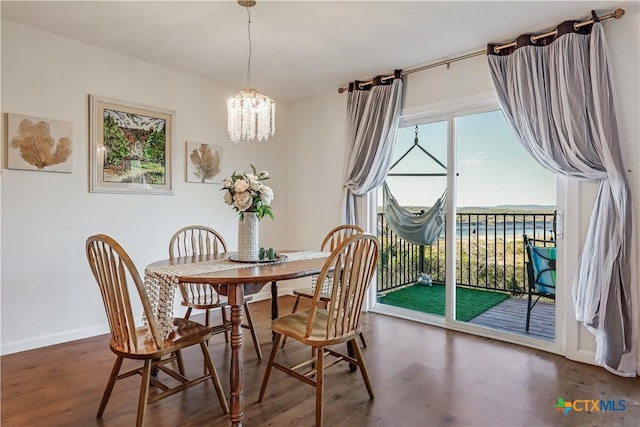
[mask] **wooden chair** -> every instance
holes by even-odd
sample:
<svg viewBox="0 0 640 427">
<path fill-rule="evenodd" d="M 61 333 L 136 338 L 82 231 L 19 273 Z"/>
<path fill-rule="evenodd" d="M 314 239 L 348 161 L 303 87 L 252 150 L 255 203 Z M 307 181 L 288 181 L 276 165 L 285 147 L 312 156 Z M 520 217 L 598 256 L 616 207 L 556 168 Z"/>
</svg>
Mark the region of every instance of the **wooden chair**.
<svg viewBox="0 0 640 427">
<path fill-rule="evenodd" d="M 319 275 L 318 282 L 322 283 L 328 277 L 332 278 L 331 296 L 325 309 L 320 307 L 321 287 L 316 288 L 310 309 L 279 317 L 272 322 L 272 329 L 275 334 L 275 340 L 264 376 L 258 401 L 263 400 L 271 373 L 273 367 L 316 388 L 316 426 L 322 426 L 323 411 L 324 369 L 340 361 L 356 364 L 360 368 L 370 399 L 374 399 L 373 390 L 357 339 L 357 335 L 361 332 L 360 315 L 367 289 L 376 270 L 378 254 L 378 245 L 376 237 L 369 234 L 359 233 L 350 237 L 337 246 L 326 261 Z M 284 335 L 313 348 L 312 358 L 291 368 L 276 363 L 279 342 Z M 350 342 L 355 354 L 354 358 L 339 353 L 326 347 L 344 342 Z M 325 355 L 337 357 L 335 361 L 325 366 Z M 310 371 L 303 373 L 295 371 L 308 365 L 313 365 Z"/>
<path fill-rule="evenodd" d="M 97 413 L 97 419 L 101 418 L 110 398 L 116 381 L 137 374 L 142 375 L 137 414 L 137 426 L 143 426 L 147 404 L 164 398 L 210 379 L 215 389 L 224 413 L 228 413 L 229 409 L 221 384 L 206 344 L 211 335 L 210 329 L 200 324 L 183 319 L 174 319 L 172 331 L 167 338 L 162 337 L 155 319 L 145 287 L 135 266 L 126 252 L 115 240 L 108 236 L 102 234 L 89 237 L 86 243 L 86 253 L 90 267 L 99 287 L 102 296 L 111 333 L 110 348 L 117 356 Z M 180 373 L 184 371 L 180 352 L 183 348 L 199 344 L 207 368 L 204 375 L 190 380 Z M 136 327 L 131 305 L 127 280 L 128 276 L 132 280 L 141 302 L 149 326 Z M 119 374 L 124 358 L 144 361 L 143 367 Z M 171 381 L 179 384 L 171 387 L 150 375 L 153 368 L 170 375 Z M 165 365 L 175 360 L 181 371 L 177 372 Z M 149 386 L 151 382 L 159 392 L 149 396 Z"/>
<path fill-rule="evenodd" d="M 528 289 L 527 293 L 528 295 L 527 312 L 525 330 L 529 332 L 531 311 L 541 297 L 543 297 L 555 300 L 556 288 L 556 242 L 553 241 L 529 238 L 527 235 L 523 235 L 525 247 L 528 259 L 526 262 Z"/>
<path fill-rule="evenodd" d="M 347 238 L 356 233 L 363 233 L 364 231 L 361 227 L 354 225 L 340 225 L 328 232 L 321 245 L 320 251 L 332 251 Z M 294 290 L 293 293 L 296 297 L 293 307 L 292 313 L 296 313 L 301 299 L 305 299 L 312 300 L 314 296 L 318 276 L 312 276 L 312 288 L 298 289 Z M 325 310 L 330 299 L 330 283 L 322 284 L 322 289 L 319 302 Z M 366 348 L 366 341 L 363 333 L 360 333 L 360 337 L 363 347 Z M 284 348 L 286 341 L 286 336 L 282 343 L 282 348 Z"/>
<path fill-rule="evenodd" d="M 169 258 L 198 255 L 215 254 L 226 252 L 226 243 L 221 235 L 210 227 L 194 225 L 185 227 L 179 230 L 172 236 L 169 246 Z M 182 297 L 182 305 L 188 307 L 184 318 L 188 320 L 193 309 L 205 310 L 205 325 L 210 327 L 210 310 L 220 308 L 223 323 L 212 328 L 213 334 L 225 333 L 225 342 L 229 342 L 229 332 L 231 328 L 231 324 L 228 318 L 226 309 L 228 305 L 227 301 L 221 298 L 212 286 L 207 284 L 190 283 L 179 286 Z M 252 317 L 248 302 L 252 300 L 252 296 L 245 296 L 244 303 L 244 310 L 248 324 L 242 324 L 242 327 L 250 331 L 258 359 L 262 360 L 262 353 L 254 326 Z"/>
</svg>

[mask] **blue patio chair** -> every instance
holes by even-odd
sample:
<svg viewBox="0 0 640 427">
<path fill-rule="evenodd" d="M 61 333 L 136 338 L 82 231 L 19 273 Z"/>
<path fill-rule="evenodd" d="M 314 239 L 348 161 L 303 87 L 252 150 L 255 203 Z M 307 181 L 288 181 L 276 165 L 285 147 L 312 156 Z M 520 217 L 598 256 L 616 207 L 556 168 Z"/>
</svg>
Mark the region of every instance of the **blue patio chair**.
<svg viewBox="0 0 640 427">
<path fill-rule="evenodd" d="M 526 262 L 528 289 L 528 298 L 526 324 L 525 330 L 529 332 L 531 311 L 541 297 L 549 298 L 555 300 L 556 290 L 556 252 L 555 241 L 536 239 L 530 238 L 524 234 L 524 242 L 528 259 Z"/>
</svg>

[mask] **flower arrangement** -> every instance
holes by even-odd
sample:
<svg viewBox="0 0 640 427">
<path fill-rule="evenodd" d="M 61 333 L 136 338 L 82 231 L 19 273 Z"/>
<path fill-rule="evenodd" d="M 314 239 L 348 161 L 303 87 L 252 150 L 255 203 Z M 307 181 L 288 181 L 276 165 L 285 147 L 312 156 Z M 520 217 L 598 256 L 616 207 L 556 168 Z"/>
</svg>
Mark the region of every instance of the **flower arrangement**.
<svg viewBox="0 0 640 427">
<path fill-rule="evenodd" d="M 273 219 L 273 213 L 270 205 L 274 197 L 273 189 L 268 186 L 264 185 L 263 181 L 271 178 L 266 170 L 258 173 L 255 167 L 251 165 L 253 173 L 246 173 L 238 174 L 234 171 L 231 177 L 223 179 L 224 202 L 229 205 L 235 210 L 239 212 L 240 218 L 244 218 L 244 212 L 255 212 L 258 219 L 268 216 Z"/>
</svg>

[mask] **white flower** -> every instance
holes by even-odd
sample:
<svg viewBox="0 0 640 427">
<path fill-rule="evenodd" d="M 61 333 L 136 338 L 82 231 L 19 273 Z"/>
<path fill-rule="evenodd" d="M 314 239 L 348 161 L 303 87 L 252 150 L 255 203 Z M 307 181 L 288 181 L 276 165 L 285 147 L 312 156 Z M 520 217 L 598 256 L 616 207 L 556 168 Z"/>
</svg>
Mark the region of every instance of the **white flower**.
<svg viewBox="0 0 640 427">
<path fill-rule="evenodd" d="M 241 211 L 245 211 L 251 207 L 253 203 L 253 198 L 250 193 L 245 191 L 246 192 L 241 192 L 237 193 L 233 196 L 235 207 Z"/>
<path fill-rule="evenodd" d="M 224 202 L 228 205 L 233 205 L 233 199 L 231 193 L 228 191 L 226 191 L 223 197 Z"/>
<path fill-rule="evenodd" d="M 235 181 L 234 185 L 234 189 L 236 193 L 241 193 L 247 191 L 249 188 L 249 183 L 247 180 L 243 179 L 239 179 Z"/>
<path fill-rule="evenodd" d="M 263 204 L 267 206 L 269 206 L 271 203 L 274 197 L 274 193 L 272 189 L 268 186 L 263 185 L 262 190 L 260 194 L 260 198 Z"/>
<path fill-rule="evenodd" d="M 270 205 L 274 197 L 274 191 L 269 187 L 264 185 L 263 181 L 269 178 L 268 171 L 257 172 L 255 167 L 251 164 L 252 173 L 238 173 L 234 172 L 231 177 L 223 178 L 222 189 L 224 192 L 223 198 L 224 202 L 230 206 L 241 215 L 247 211 L 252 211 L 258 213 L 258 219 L 268 216 L 273 218 L 273 214 Z"/>
<path fill-rule="evenodd" d="M 264 186 L 265 185 L 261 182 L 257 180 L 250 182 L 250 190 L 256 193 L 258 193 L 263 190 L 262 189 Z"/>
</svg>

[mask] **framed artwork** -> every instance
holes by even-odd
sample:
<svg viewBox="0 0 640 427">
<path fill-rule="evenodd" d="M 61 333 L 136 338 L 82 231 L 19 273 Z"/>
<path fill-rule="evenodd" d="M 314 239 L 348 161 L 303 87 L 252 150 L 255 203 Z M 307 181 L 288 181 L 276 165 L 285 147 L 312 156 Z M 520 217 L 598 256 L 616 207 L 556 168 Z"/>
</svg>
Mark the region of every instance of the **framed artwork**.
<svg viewBox="0 0 640 427">
<path fill-rule="evenodd" d="M 207 183 L 218 184 L 222 184 L 222 146 L 209 144 L 205 144 L 193 142 L 186 142 L 186 178 L 187 182 Z"/>
<path fill-rule="evenodd" d="M 127 103 L 90 95 L 90 191 L 104 193 L 172 194 L 171 151 L 173 136 L 173 124 L 174 112 L 166 110 Z"/>
<path fill-rule="evenodd" d="M 72 136 L 73 124 L 69 122 L 7 113 L 7 124 L 8 145 L 7 154 L 7 168 L 12 169 L 71 173 L 73 165 L 72 159 L 73 155 Z"/>
</svg>

